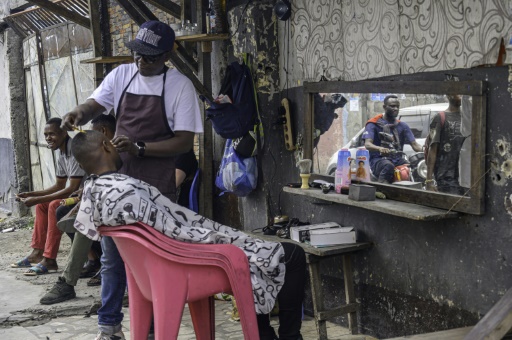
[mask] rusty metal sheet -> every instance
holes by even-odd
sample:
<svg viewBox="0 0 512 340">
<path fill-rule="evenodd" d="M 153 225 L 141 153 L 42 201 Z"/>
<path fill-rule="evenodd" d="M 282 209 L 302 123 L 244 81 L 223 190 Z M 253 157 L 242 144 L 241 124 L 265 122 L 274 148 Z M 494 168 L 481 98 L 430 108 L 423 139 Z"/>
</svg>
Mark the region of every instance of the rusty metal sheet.
<svg viewBox="0 0 512 340">
<path fill-rule="evenodd" d="M 62 58 L 70 56 L 70 47 L 68 33 L 68 24 L 61 24 L 41 31 L 42 48 L 43 52 L 44 61 L 52 60 L 58 58 Z"/>
<path fill-rule="evenodd" d="M 92 49 L 91 51 L 74 55 L 72 55 L 73 69 L 75 82 L 75 86 L 76 96 L 79 104 L 82 103 L 91 95 L 95 88 L 94 77 L 94 64 L 81 64 L 79 61 L 92 58 L 94 57 Z"/>
<path fill-rule="evenodd" d="M 92 42 L 92 35 L 90 30 L 84 27 L 77 24 L 68 24 L 68 33 L 69 37 L 71 54 L 79 54 L 88 52 L 92 51 L 93 47 Z"/>
<path fill-rule="evenodd" d="M 56 117 L 61 117 L 66 113 L 77 105 L 77 101 L 73 76 L 73 71 L 71 62 L 72 60 L 70 56 L 63 58 L 53 59 L 45 62 L 45 68 L 47 92 L 51 116 Z"/>
</svg>

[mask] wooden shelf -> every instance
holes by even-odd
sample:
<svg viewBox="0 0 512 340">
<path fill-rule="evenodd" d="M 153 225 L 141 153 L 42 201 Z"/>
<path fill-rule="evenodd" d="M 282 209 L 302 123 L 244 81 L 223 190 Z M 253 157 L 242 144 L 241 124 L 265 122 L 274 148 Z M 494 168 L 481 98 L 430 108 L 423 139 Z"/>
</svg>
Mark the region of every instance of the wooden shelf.
<svg viewBox="0 0 512 340">
<path fill-rule="evenodd" d="M 127 56 L 104 56 L 87 59 L 82 60 L 79 62 L 83 64 L 98 63 L 103 63 L 107 64 L 112 63 L 128 63 L 133 62 L 133 56 L 129 55 L 125 55 Z"/>
<path fill-rule="evenodd" d="M 222 34 L 201 34 L 191 35 L 177 36 L 175 41 L 190 42 L 209 42 L 214 41 L 225 40 L 229 39 L 229 34 L 224 33 Z M 80 63 L 84 64 L 105 63 L 103 64 L 116 63 L 128 63 L 133 62 L 133 56 L 129 55 L 124 56 L 111 56 L 109 57 L 105 56 L 88 59 L 81 60 Z"/>
<path fill-rule="evenodd" d="M 331 192 L 325 195 L 320 189 L 301 189 L 286 187 L 284 187 L 284 191 L 291 194 L 300 195 L 323 200 L 345 205 L 357 207 L 364 209 L 380 212 L 387 214 L 420 221 L 432 221 L 450 218 L 455 218 L 459 216 L 459 213 L 420 205 L 387 199 L 377 199 L 374 201 L 358 201 L 350 200 L 347 195 L 339 194 Z"/>
<path fill-rule="evenodd" d="M 225 33 L 221 33 L 223 34 L 203 34 L 187 35 L 177 36 L 175 41 L 192 42 L 199 42 L 212 41 L 225 40 L 229 39 L 229 34 Z"/>
</svg>

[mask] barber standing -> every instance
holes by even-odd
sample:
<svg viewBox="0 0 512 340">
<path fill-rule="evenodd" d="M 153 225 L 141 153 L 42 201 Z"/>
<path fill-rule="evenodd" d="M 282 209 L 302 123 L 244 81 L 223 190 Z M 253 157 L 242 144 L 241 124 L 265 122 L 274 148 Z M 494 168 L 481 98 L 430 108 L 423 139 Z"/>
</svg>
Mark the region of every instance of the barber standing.
<svg viewBox="0 0 512 340">
<path fill-rule="evenodd" d="M 192 83 L 188 78 L 175 69 L 168 69 L 165 63 L 170 58 L 174 45 L 175 33 L 168 25 L 158 21 L 149 21 L 141 25 L 136 38 L 125 45 L 131 49 L 134 59 L 134 64 L 122 65 L 113 70 L 87 100 L 65 115 L 63 119 L 63 128 L 69 130 L 86 123 L 103 112 L 108 112 L 114 107 L 117 121 L 117 131 L 112 143 L 121 154 L 123 165 L 119 172 L 144 181 L 156 187 L 169 199 L 176 202 L 175 165 L 175 155 L 187 152 L 192 148 L 195 133 L 202 133 L 203 129 L 197 96 Z M 111 237 L 102 237 L 103 254 L 102 259 L 102 306 L 98 311 L 99 332 L 96 339 L 125 339 L 121 330 L 122 312 L 122 301 L 126 287 L 126 277 L 124 264 Z"/>
</svg>

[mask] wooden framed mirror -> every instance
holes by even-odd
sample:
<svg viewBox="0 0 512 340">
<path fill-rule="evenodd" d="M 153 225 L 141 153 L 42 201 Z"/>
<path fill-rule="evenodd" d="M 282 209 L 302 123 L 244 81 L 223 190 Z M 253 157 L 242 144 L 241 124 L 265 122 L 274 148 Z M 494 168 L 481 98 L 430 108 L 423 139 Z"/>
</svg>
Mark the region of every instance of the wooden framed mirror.
<svg viewBox="0 0 512 340">
<path fill-rule="evenodd" d="M 422 145 L 429 132 L 431 119 L 435 114 L 448 108 L 447 96 L 460 95 L 462 99 L 460 110 L 460 130 L 464 138 L 458 162 L 458 180 L 462 189 L 459 194 L 448 192 L 436 192 L 418 188 L 414 189 L 400 185 L 379 183 L 373 178 L 370 184 L 374 185 L 390 199 L 472 214 L 484 214 L 485 171 L 486 83 L 481 81 L 380 81 L 326 82 L 304 83 L 305 117 L 304 158 L 313 159 L 313 178 L 319 178 L 334 182 L 333 174 L 336 164 L 337 151 L 344 147 L 352 150 L 365 145 L 362 137 L 366 122 L 376 114 L 384 112 L 383 101 L 386 95 L 391 94 L 396 95 L 401 104 L 398 118 L 407 123 L 418 143 Z M 404 153 L 414 156 L 413 150 L 405 146 Z M 424 164 L 421 171 L 424 176 L 427 168 Z M 422 181 L 419 175 L 416 181 Z"/>
</svg>

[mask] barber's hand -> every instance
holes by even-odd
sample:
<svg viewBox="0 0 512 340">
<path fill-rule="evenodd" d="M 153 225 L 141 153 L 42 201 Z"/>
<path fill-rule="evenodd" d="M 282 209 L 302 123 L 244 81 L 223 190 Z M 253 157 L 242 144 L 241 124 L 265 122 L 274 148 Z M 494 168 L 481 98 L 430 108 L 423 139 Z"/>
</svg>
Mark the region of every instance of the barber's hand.
<svg viewBox="0 0 512 340">
<path fill-rule="evenodd" d="M 385 156 L 389 156 L 391 154 L 391 150 L 387 148 L 381 147 L 379 150 L 380 154 Z"/>
<path fill-rule="evenodd" d="M 66 131 L 73 131 L 74 127 L 78 127 L 79 125 L 83 125 L 82 123 L 83 117 L 83 113 L 80 109 L 76 108 L 71 111 L 67 113 L 63 116 L 62 121 L 61 128 Z"/>
<path fill-rule="evenodd" d="M 117 149 L 118 152 L 126 152 L 131 155 L 136 156 L 138 153 L 138 149 L 135 145 L 128 137 L 123 135 L 120 135 L 113 138 L 112 141 L 113 146 Z"/>
</svg>

